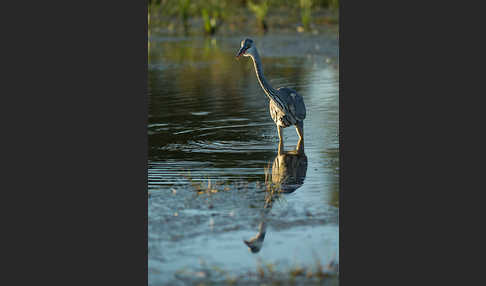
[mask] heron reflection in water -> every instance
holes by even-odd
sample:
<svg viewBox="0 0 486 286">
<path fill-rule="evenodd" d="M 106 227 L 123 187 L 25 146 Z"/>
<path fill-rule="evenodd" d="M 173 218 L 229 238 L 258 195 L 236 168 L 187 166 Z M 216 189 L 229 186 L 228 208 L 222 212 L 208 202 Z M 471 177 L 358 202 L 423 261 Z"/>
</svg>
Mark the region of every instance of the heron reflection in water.
<svg viewBox="0 0 486 286">
<path fill-rule="evenodd" d="M 248 240 L 243 241 L 247 245 L 251 252 L 256 253 L 260 251 L 262 247 L 266 232 L 267 223 L 266 221 L 272 207 L 274 200 L 282 193 L 291 193 L 293 192 L 303 185 L 306 176 L 307 168 L 307 157 L 304 152 L 303 141 L 299 140 L 298 144 L 295 150 L 286 152 L 283 151 L 283 143 L 280 142 L 277 155 L 273 161 L 271 179 L 271 184 L 269 185 L 270 182 L 266 182 L 267 186 L 271 186 L 266 191 L 264 206 L 262 212 L 262 216 L 263 218 L 259 225 L 258 232 L 255 236 Z"/>
</svg>

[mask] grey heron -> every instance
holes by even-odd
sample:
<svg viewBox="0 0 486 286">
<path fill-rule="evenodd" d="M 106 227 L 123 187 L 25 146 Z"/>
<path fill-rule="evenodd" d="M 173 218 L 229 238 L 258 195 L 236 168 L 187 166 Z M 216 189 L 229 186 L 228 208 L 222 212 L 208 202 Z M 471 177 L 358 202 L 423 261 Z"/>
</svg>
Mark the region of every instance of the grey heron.
<svg viewBox="0 0 486 286">
<path fill-rule="evenodd" d="M 241 42 L 241 46 L 236 56 L 238 58 L 242 55 L 247 57 L 251 57 L 253 60 L 257 78 L 263 90 L 270 100 L 269 108 L 271 117 L 277 126 L 280 143 L 279 144 L 279 151 L 281 146 L 283 146 L 282 129 L 290 126 L 295 125 L 297 133 L 299 137 L 299 144 L 304 138 L 303 121 L 306 116 L 306 110 L 303 98 L 294 90 L 289 88 L 283 87 L 276 89 L 273 88 L 264 77 L 261 60 L 253 40 L 247 38 Z"/>
</svg>

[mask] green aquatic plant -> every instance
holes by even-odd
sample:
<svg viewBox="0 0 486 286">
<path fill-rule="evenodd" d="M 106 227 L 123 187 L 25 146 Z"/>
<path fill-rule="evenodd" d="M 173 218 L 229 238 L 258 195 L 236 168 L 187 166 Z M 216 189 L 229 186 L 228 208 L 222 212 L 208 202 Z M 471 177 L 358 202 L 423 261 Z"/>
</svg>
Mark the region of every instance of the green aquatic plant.
<svg viewBox="0 0 486 286">
<path fill-rule="evenodd" d="M 302 0 L 296 1 L 284 0 L 243 0 L 239 1 L 221 0 L 199 0 L 195 1 L 185 0 L 149 0 L 148 6 L 150 21 L 149 25 L 152 33 L 166 32 L 173 33 L 185 33 L 194 32 L 195 26 L 200 31 L 207 35 L 213 35 L 219 32 L 224 22 L 225 24 L 225 32 L 239 30 L 246 24 L 246 14 L 241 10 L 248 10 L 256 19 L 255 24 L 260 31 L 266 32 L 271 24 L 275 28 L 292 26 L 299 22 L 299 31 L 307 30 L 311 27 L 311 23 L 318 24 L 322 22 L 333 24 L 338 22 L 336 15 L 328 16 L 320 16 L 314 19 L 312 16 L 314 9 L 336 10 L 339 6 L 339 0 Z M 276 22 L 275 17 L 269 18 L 269 14 L 274 11 L 271 7 L 276 9 L 279 13 L 284 13 L 287 17 L 280 17 Z"/>
<path fill-rule="evenodd" d="M 204 24 L 204 30 L 206 34 L 210 35 L 214 35 L 216 31 L 217 27 L 218 16 L 219 16 L 217 11 L 213 11 L 211 17 L 207 9 L 203 8 L 201 11 L 202 16 Z"/>
<path fill-rule="evenodd" d="M 207 35 L 214 35 L 217 31 L 218 27 L 222 24 L 225 18 L 227 18 L 229 9 L 227 4 L 225 0 L 221 1 L 213 0 L 206 0 L 200 2 L 198 7 L 201 9 L 201 14 L 203 21 L 204 33 Z"/>
<path fill-rule="evenodd" d="M 333 9 L 337 9 L 339 6 L 339 0 L 314 0 L 314 4 L 323 8 Z"/>
<path fill-rule="evenodd" d="M 311 19 L 312 15 L 311 16 L 312 8 L 312 0 L 300 0 L 301 14 L 301 19 L 305 30 L 309 30 L 310 28 Z"/>
<path fill-rule="evenodd" d="M 148 6 L 148 11 L 147 34 L 147 45 L 148 46 L 147 53 L 148 51 L 147 57 L 148 55 L 148 60 L 150 63 L 150 45 L 151 29 L 150 22 L 151 24 L 150 18 L 151 20 L 151 5 Z"/>
<path fill-rule="evenodd" d="M 332 9 L 338 9 L 339 7 L 339 0 L 328 0 L 328 7 Z"/>
<path fill-rule="evenodd" d="M 269 8 L 269 2 L 268 0 L 264 0 L 259 3 L 255 3 L 251 0 L 247 2 L 248 7 L 254 14 L 256 16 L 259 29 L 264 30 L 262 31 L 267 31 L 268 28 L 266 22 L 265 17 L 267 16 Z"/>
<path fill-rule="evenodd" d="M 189 18 L 190 0 L 179 0 L 178 3 L 178 9 L 179 15 L 182 21 L 185 35 L 186 34 L 188 34 L 189 28 L 189 24 L 188 22 Z"/>
<path fill-rule="evenodd" d="M 149 2 L 147 8 L 148 16 L 147 14 L 148 20 L 148 32 L 150 33 L 153 28 L 158 26 L 160 23 L 159 14 L 160 14 L 162 9 L 163 9 L 161 0 L 149 0 Z"/>
</svg>

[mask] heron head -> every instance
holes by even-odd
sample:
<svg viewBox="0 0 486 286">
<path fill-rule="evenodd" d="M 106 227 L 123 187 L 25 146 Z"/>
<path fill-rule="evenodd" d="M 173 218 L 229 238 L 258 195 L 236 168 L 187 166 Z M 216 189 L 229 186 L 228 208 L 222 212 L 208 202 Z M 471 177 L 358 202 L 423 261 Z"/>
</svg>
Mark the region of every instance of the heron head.
<svg viewBox="0 0 486 286">
<path fill-rule="evenodd" d="M 235 57 L 238 58 L 242 55 L 245 56 L 249 56 L 251 53 L 253 49 L 253 40 L 247 38 L 243 40 L 242 39 L 240 49 Z"/>
</svg>

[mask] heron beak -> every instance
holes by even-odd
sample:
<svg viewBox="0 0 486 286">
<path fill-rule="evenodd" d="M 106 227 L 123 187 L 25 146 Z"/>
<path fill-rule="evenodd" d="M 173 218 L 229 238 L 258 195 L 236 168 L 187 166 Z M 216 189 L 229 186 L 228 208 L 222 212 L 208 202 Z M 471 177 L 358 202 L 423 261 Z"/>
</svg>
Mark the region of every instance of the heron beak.
<svg viewBox="0 0 486 286">
<path fill-rule="evenodd" d="M 245 46 L 241 47 L 241 48 L 238 52 L 236 56 L 236 58 L 238 58 L 243 54 L 244 54 L 246 50 Z"/>
</svg>

